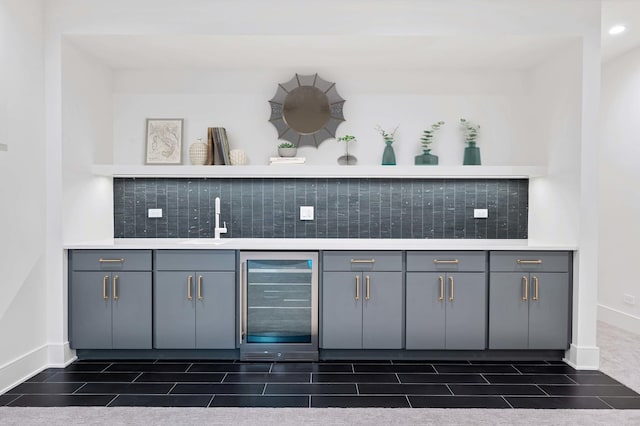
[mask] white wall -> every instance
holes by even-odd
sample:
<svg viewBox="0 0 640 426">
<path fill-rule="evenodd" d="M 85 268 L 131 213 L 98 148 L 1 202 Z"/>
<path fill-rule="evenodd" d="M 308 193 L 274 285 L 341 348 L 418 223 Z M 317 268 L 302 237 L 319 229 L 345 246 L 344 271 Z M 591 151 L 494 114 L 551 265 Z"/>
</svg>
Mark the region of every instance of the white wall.
<svg viewBox="0 0 640 426">
<path fill-rule="evenodd" d="M 62 75 L 62 121 L 63 149 L 62 153 L 64 198 L 63 205 L 63 233 L 65 242 L 94 240 L 113 237 L 113 197 L 111 180 L 91 175 L 91 165 L 95 163 L 110 162 L 113 156 L 112 84 L 112 71 L 85 52 L 81 52 L 70 43 L 63 42 L 62 49 L 63 70 Z"/>
<path fill-rule="evenodd" d="M 465 117 L 481 125 L 479 143 L 485 165 L 542 164 L 541 152 L 545 152 L 546 140 L 534 142 L 523 128 L 530 114 L 528 93 L 524 83 L 524 72 L 459 72 L 448 74 L 433 72 L 403 72 L 400 79 L 397 74 L 372 70 L 347 73 L 335 68 L 320 76 L 335 82 L 339 92 L 346 100 L 344 110 L 346 120 L 338 129 L 338 135 L 349 133 L 358 136 L 358 141 L 349 150 L 359 158 L 359 164 L 380 164 L 384 143 L 375 129 L 377 124 L 389 130 L 399 126 L 394 146 L 398 165 L 413 165 L 414 156 L 421 153 L 420 136 L 433 123 L 442 120 L 447 123 L 437 135 L 433 146 L 433 153 L 440 156 L 440 165 L 461 165 L 464 145 L 458 119 Z M 185 118 L 183 164 L 189 164 L 188 147 L 198 138 L 206 139 L 206 128 L 216 126 L 226 127 L 231 149 L 238 148 L 247 152 L 250 164 L 267 164 L 270 156 L 276 155 L 277 131 L 268 121 L 270 114 L 268 100 L 272 98 L 279 83 L 289 80 L 296 71 L 227 71 L 189 72 L 127 71 L 115 70 L 113 161 L 117 164 L 144 164 L 144 148 L 145 118 Z M 338 157 L 344 153 L 344 145 L 328 139 L 318 149 L 303 146 L 297 154 L 306 157 L 309 164 L 335 164 Z M 513 151 L 518 152 L 519 157 L 512 156 Z"/>
<path fill-rule="evenodd" d="M 601 207 L 600 230 L 599 289 L 598 293 L 599 317 L 603 321 L 640 334 L 640 285 L 631 268 L 637 261 L 638 249 L 637 243 L 640 239 L 640 194 L 637 186 L 640 181 L 640 146 L 638 134 L 638 115 L 640 111 L 640 49 L 635 49 L 606 63 L 602 71 L 602 131 L 600 149 L 600 189 Z M 635 297 L 636 305 L 626 304 L 623 299 L 625 294 Z"/>
<path fill-rule="evenodd" d="M 45 219 L 47 212 L 45 170 L 44 83 L 43 4 L 38 0 L 4 0 L 0 5 L 0 35 L 3 47 L 0 59 L 4 91 L 2 98 L 7 103 L 4 133 L 9 150 L 0 154 L 0 279 L 2 294 L 0 301 L 0 394 L 13 384 L 47 364 L 47 302 L 46 255 L 45 244 L 47 231 Z"/>
<path fill-rule="evenodd" d="M 534 244 L 556 244 L 577 245 L 580 222 L 575 219 L 579 216 L 579 181 L 581 141 L 581 80 L 582 56 L 579 44 L 531 71 L 529 78 L 532 112 L 528 132 L 532 137 L 530 144 L 544 156 L 544 163 L 547 167 L 547 176 L 533 179 L 530 184 L 529 241 Z"/>
</svg>

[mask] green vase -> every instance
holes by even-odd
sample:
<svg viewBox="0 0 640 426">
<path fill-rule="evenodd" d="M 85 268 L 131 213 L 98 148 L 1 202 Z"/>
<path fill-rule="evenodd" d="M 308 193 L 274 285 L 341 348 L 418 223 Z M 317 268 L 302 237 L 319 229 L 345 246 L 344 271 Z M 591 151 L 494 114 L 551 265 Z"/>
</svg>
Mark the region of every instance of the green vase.
<svg viewBox="0 0 640 426">
<path fill-rule="evenodd" d="M 417 165 L 438 165 L 438 156 L 430 154 L 430 150 L 424 150 L 422 155 L 415 156 L 414 160 L 414 164 Z"/>
<path fill-rule="evenodd" d="M 467 147 L 465 148 L 463 161 L 463 165 L 481 165 L 481 159 L 479 147 L 476 146 L 475 142 L 469 142 Z"/>
<path fill-rule="evenodd" d="M 394 151 L 392 145 L 393 141 L 385 141 L 386 145 L 384 150 L 383 152 L 382 161 L 382 165 L 396 165 L 396 160 Z"/>
</svg>

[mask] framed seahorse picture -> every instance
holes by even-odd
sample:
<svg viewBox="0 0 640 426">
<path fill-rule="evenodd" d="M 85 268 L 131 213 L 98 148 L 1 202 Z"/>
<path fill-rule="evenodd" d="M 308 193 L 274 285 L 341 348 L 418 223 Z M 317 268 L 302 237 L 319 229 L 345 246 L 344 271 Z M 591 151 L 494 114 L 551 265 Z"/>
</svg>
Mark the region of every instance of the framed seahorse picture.
<svg viewBox="0 0 640 426">
<path fill-rule="evenodd" d="M 146 119 L 146 157 L 145 164 L 181 164 L 182 158 L 183 119 Z"/>
</svg>

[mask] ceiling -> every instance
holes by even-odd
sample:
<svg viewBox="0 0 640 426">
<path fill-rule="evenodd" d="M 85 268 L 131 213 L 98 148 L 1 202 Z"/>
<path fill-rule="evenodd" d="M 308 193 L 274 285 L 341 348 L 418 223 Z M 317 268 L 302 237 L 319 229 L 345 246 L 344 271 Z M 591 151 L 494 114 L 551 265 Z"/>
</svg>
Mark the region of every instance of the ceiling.
<svg viewBox="0 0 640 426">
<path fill-rule="evenodd" d="M 574 45 L 577 39 L 566 37 L 515 36 L 509 37 L 475 37 L 383 36 L 360 36 L 354 35 L 330 36 L 224 35 L 173 35 L 169 36 L 123 35 L 79 35 L 66 37 L 75 45 L 115 69 L 147 69 L 152 68 L 173 69 L 289 69 L 301 66 L 320 68 L 329 64 L 345 68 L 389 70 L 458 69 L 474 69 L 521 70 L 530 68 L 544 61 L 547 57 Z"/>
<path fill-rule="evenodd" d="M 605 62 L 632 49 L 640 46 L 640 0 L 603 0 L 602 5 L 602 33 L 601 37 L 602 47 L 602 60 Z M 617 24 L 624 24 L 628 30 L 621 34 L 614 36 L 608 34 L 608 29 Z"/>
<path fill-rule="evenodd" d="M 299 35 L 294 37 L 274 35 L 68 35 L 69 41 L 114 69 L 147 69 L 151 68 L 174 69 L 290 69 L 302 66 L 319 69 L 329 64 L 351 69 L 426 70 L 440 69 L 449 70 L 527 70 L 575 44 L 576 38 L 564 37 L 514 36 L 507 37 L 489 36 L 476 37 L 464 36 L 383 35 L 379 36 L 347 35 L 335 36 Z M 604 62 L 640 45 L 640 0 L 602 0 L 602 58 Z M 619 23 L 627 26 L 627 31 L 617 36 L 608 35 L 608 28 Z"/>
</svg>

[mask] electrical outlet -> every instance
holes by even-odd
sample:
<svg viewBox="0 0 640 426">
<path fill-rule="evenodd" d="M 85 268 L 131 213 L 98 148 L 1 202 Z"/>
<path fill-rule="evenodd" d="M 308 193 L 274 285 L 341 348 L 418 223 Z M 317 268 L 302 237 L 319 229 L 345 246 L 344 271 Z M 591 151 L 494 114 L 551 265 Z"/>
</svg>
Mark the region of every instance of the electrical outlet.
<svg viewBox="0 0 640 426">
<path fill-rule="evenodd" d="M 161 208 L 151 209 L 152 208 L 148 209 L 148 218 L 162 218 L 163 215 L 162 210 Z"/>
<path fill-rule="evenodd" d="M 488 209 L 474 209 L 474 218 L 488 218 Z"/>
<path fill-rule="evenodd" d="M 300 206 L 300 220 L 314 220 L 314 207 L 312 206 Z"/>
<path fill-rule="evenodd" d="M 629 294 L 625 294 L 624 293 L 623 298 L 624 303 L 631 305 L 635 305 L 635 296 Z"/>
</svg>

